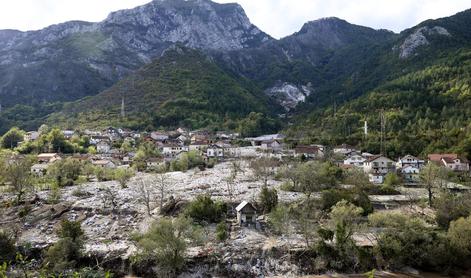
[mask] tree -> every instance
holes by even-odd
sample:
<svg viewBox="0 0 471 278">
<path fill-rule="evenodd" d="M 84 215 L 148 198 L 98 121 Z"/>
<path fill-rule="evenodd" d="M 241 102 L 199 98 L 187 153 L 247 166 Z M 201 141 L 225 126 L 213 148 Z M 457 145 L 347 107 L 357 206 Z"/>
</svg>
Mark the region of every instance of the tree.
<svg viewBox="0 0 471 278">
<path fill-rule="evenodd" d="M 17 147 L 19 142 L 23 141 L 24 135 L 24 131 L 21 130 L 16 127 L 13 127 L 6 133 L 1 137 L 0 144 L 2 148 L 9 149 L 13 149 Z"/>
<path fill-rule="evenodd" d="M 61 130 L 56 128 L 55 128 L 50 131 L 46 137 L 46 139 L 48 146 L 50 152 L 57 152 L 68 153 L 73 152 L 73 148 L 70 143 L 66 140 Z"/>
<path fill-rule="evenodd" d="M 434 190 L 438 188 L 439 189 L 443 188 L 443 186 L 445 175 L 443 168 L 431 162 L 430 162 L 421 170 L 420 174 L 420 178 L 422 182 L 422 186 L 427 189 L 428 193 L 428 198 L 429 206 L 432 207 L 434 195 Z"/>
<path fill-rule="evenodd" d="M 401 181 L 399 177 L 394 173 L 389 173 L 385 176 L 385 180 L 384 182 L 386 186 L 388 186 L 393 187 L 401 184 Z"/>
<path fill-rule="evenodd" d="M 471 217 L 469 216 L 466 218 L 460 218 L 457 220 L 451 222 L 447 233 L 447 237 L 454 252 L 461 254 L 463 258 L 468 258 L 471 254 Z"/>
<path fill-rule="evenodd" d="M 288 207 L 284 205 L 278 205 L 271 211 L 268 218 L 268 222 L 273 231 L 277 234 L 283 234 L 287 235 L 291 234 L 292 231 L 291 226 L 292 228 L 292 223 L 294 219 L 290 213 L 289 207 Z"/>
<path fill-rule="evenodd" d="M 0 264 L 3 264 L 4 262 L 8 262 L 14 259 L 16 252 L 16 250 L 13 239 L 8 233 L 3 230 L 0 229 L 0 251 L 1 249 L 0 256 Z M 1 274 L 0 277 L 2 277 Z"/>
<path fill-rule="evenodd" d="M 181 216 L 175 219 L 165 217 L 152 224 L 148 232 L 136 238 L 137 244 L 141 251 L 139 258 L 141 260 L 148 260 L 155 261 L 160 268 L 159 276 L 162 277 L 168 276 L 173 277 L 181 270 L 184 264 L 184 256 L 189 244 L 193 244 L 198 243 L 201 238 L 201 234 L 199 229 L 193 225 L 190 219 Z"/>
<path fill-rule="evenodd" d="M 263 186 L 266 187 L 268 186 L 268 180 L 274 173 L 275 168 L 278 164 L 277 161 L 271 158 L 265 157 L 261 157 L 250 162 L 250 166 L 253 172 L 254 177 L 259 180 L 263 180 Z"/>
<path fill-rule="evenodd" d="M 217 223 L 218 222 L 225 218 L 227 210 L 226 204 L 221 201 L 213 201 L 209 195 L 199 195 L 195 200 L 188 204 L 187 208 L 185 210 L 185 215 L 186 215 L 196 221 L 199 222 Z"/>
<path fill-rule="evenodd" d="M 454 195 L 453 193 L 443 192 L 434 202 L 434 206 L 436 209 L 435 218 L 438 225 L 443 228 L 448 229 L 450 222 L 458 219 L 462 217 L 468 217 L 471 213 L 471 204 L 469 201 L 471 197 L 470 193 Z"/>
<path fill-rule="evenodd" d="M 50 129 L 48 125 L 44 124 L 43 124 L 39 127 L 38 131 L 40 135 L 45 135 L 49 133 L 50 131 Z"/>
<path fill-rule="evenodd" d="M 63 220 L 60 228 L 57 233 L 59 241 L 49 248 L 46 253 L 45 266 L 50 269 L 55 273 L 62 273 L 67 270 L 74 268 L 77 264 L 77 261 L 81 258 L 83 246 L 84 233 L 79 222 Z"/>
<path fill-rule="evenodd" d="M 138 194 L 138 200 L 144 204 L 145 205 L 148 216 L 151 216 L 151 212 L 153 208 L 152 203 L 154 199 L 156 193 L 155 192 L 156 188 L 149 182 L 143 179 L 141 179 L 137 186 Z"/>
<path fill-rule="evenodd" d="M 30 171 L 32 164 L 31 159 L 25 158 L 15 157 L 11 157 L 3 160 L 3 165 L 0 165 L 0 174 L 3 178 L 5 183 L 9 184 L 12 189 L 16 195 L 16 203 L 20 204 L 24 195 L 28 190 L 32 188 L 31 176 Z"/>
<path fill-rule="evenodd" d="M 278 197 L 277 190 L 275 189 L 268 189 L 268 187 L 264 186 L 261 190 L 259 197 L 260 204 L 262 209 L 265 213 L 268 213 L 272 211 L 278 204 Z"/>
<path fill-rule="evenodd" d="M 48 169 L 48 175 L 57 181 L 58 186 L 72 186 L 79 177 L 82 171 L 82 166 L 83 166 L 81 162 L 75 159 L 68 157 L 70 158 L 62 159 L 58 160 L 51 165 Z"/>
<path fill-rule="evenodd" d="M 127 184 L 130 180 L 135 174 L 133 170 L 129 168 L 117 168 L 119 169 L 115 170 L 114 175 L 115 178 L 119 183 L 122 189 L 127 187 Z"/>
<path fill-rule="evenodd" d="M 157 170 L 156 183 L 156 188 L 159 195 L 160 207 L 160 212 L 162 212 L 166 193 L 171 184 L 170 184 L 167 174 L 166 176 L 166 171 L 165 167 L 161 167 Z"/>
<path fill-rule="evenodd" d="M 234 211 L 233 201 L 234 197 L 235 189 L 235 184 L 238 174 L 238 173 L 243 171 L 239 162 L 235 161 L 234 160 L 231 164 L 231 171 L 228 177 L 225 179 L 227 184 L 227 194 L 228 194 L 231 205 L 231 211 Z"/>
<path fill-rule="evenodd" d="M 312 193 L 318 192 L 325 188 L 332 187 L 336 186 L 342 178 L 342 170 L 338 167 L 328 162 L 324 163 L 314 162 L 316 161 L 311 161 L 300 165 L 297 169 L 297 174 L 299 179 L 299 183 L 300 187 L 307 197 L 309 199 Z"/>
<path fill-rule="evenodd" d="M 359 220 L 364 210 L 344 200 L 337 203 L 332 209 L 329 215 L 330 217 L 330 227 L 335 230 L 335 235 L 336 243 L 339 247 L 347 243 L 348 239 L 349 241 L 355 230 L 355 226 Z"/>
</svg>

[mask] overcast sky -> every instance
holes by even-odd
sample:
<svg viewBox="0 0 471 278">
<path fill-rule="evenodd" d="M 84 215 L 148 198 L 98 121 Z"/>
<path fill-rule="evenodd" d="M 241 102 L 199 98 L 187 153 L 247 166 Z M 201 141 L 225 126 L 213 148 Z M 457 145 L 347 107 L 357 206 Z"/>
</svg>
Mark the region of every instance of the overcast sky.
<svg viewBox="0 0 471 278">
<path fill-rule="evenodd" d="M 299 30 L 305 22 L 323 17 L 334 16 L 345 19 L 349 22 L 378 29 L 383 28 L 398 32 L 415 25 L 429 18 L 437 18 L 452 15 L 460 11 L 471 8 L 471 0 L 215 0 L 220 3 L 237 2 L 243 6 L 252 22 L 264 31 L 277 38 L 289 35 Z M 109 12 L 121 9 L 134 7 L 151 1 L 149 0 L 0 0 L 0 29 L 36 30 L 53 24 L 71 20 L 100 21 L 106 17 Z"/>
</svg>

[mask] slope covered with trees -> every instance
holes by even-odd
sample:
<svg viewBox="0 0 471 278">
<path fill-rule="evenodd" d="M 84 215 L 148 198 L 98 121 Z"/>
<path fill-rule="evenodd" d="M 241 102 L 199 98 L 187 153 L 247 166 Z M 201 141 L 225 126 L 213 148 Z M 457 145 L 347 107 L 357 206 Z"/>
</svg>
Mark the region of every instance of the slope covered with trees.
<svg viewBox="0 0 471 278">
<path fill-rule="evenodd" d="M 333 145 L 344 142 L 360 145 L 365 150 L 376 153 L 380 151 L 381 112 L 385 118 L 385 150 L 388 155 L 396 156 L 408 153 L 418 155 L 441 151 L 451 151 L 461 153 L 469 156 L 471 152 L 471 112 L 469 108 L 471 104 L 471 50 L 462 50 L 456 52 L 452 52 L 434 65 L 425 68 L 402 76 L 381 86 L 354 100 L 346 103 L 337 108 L 331 107 L 315 111 L 304 124 L 314 127 L 308 131 L 300 125 L 291 129 L 292 135 L 304 137 L 305 140 L 318 141 Z M 365 138 L 363 129 L 365 120 L 369 126 L 369 135 Z"/>
<path fill-rule="evenodd" d="M 211 127 L 218 128 L 225 127 L 233 130 L 239 127 L 239 122 L 246 118 L 261 121 L 266 128 L 260 131 L 268 131 L 276 129 L 276 122 L 267 118 L 276 111 L 276 107 L 268 98 L 260 97 L 257 90 L 248 81 L 242 82 L 233 78 L 222 70 L 206 56 L 198 51 L 176 46 L 166 51 L 162 57 L 97 96 L 88 98 L 67 105 L 61 113 L 53 114 L 49 119 L 50 123 L 61 123 L 66 127 L 101 127 L 110 125 L 144 129 L 164 127 L 170 128 L 182 126 L 193 128 Z M 121 116 L 123 99 L 125 116 Z M 252 111 L 260 114 L 255 114 L 249 115 Z"/>
</svg>

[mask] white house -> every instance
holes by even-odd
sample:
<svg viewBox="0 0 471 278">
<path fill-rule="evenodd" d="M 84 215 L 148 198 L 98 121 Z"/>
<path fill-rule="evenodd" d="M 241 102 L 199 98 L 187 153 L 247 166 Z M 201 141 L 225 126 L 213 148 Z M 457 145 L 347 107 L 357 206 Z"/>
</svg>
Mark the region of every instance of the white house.
<svg viewBox="0 0 471 278">
<path fill-rule="evenodd" d="M 225 152 L 224 148 L 216 144 L 212 144 L 211 146 L 210 144 L 206 151 L 206 156 L 210 158 L 216 158 L 220 159 L 224 158 L 224 154 Z"/>
<path fill-rule="evenodd" d="M 161 141 L 161 142 L 165 141 L 169 139 L 169 135 L 167 133 L 161 132 L 155 131 L 157 132 L 152 132 L 150 135 L 151 138 L 156 141 Z"/>
<path fill-rule="evenodd" d="M 384 177 L 389 173 L 395 173 L 395 162 L 387 157 L 381 156 L 373 156 L 365 161 L 363 168 L 364 172 L 368 174 L 371 182 L 376 184 L 380 184 L 384 182 Z"/>
<path fill-rule="evenodd" d="M 184 146 L 172 143 L 171 144 L 167 144 L 163 145 L 162 150 L 162 154 L 166 157 L 174 157 L 180 153 L 183 152 L 187 152 L 189 151 L 189 147 L 188 146 Z"/>
<path fill-rule="evenodd" d="M 239 225 L 255 224 L 256 222 L 256 210 L 253 205 L 246 201 L 241 202 L 236 208 L 237 216 L 237 221 Z"/>
<path fill-rule="evenodd" d="M 26 133 L 25 132 L 24 139 L 23 139 L 25 142 L 34 141 L 38 139 L 40 135 L 39 132 L 35 131 L 31 131 Z"/>
<path fill-rule="evenodd" d="M 358 152 L 355 147 L 346 144 L 342 144 L 342 145 L 334 147 L 333 152 L 336 154 L 347 155 L 352 153 L 353 152 Z"/>
<path fill-rule="evenodd" d="M 403 167 L 399 170 L 405 181 L 409 183 L 415 183 L 419 182 L 420 178 L 419 174 L 421 169 L 415 166 L 409 165 L 404 167 Z"/>
<path fill-rule="evenodd" d="M 108 160 L 93 160 L 92 163 L 95 167 L 96 166 L 104 168 L 112 169 L 116 168 L 116 166 L 112 161 Z"/>
<path fill-rule="evenodd" d="M 205 152 L 209 145 L 210 144 L 206 141 L 194 141 L 196 142 L 191 143 L 189 147 L 189 151 L 198 151 Z"/>
<path fill-rule="evenodd" d="M 324 157 L 324 153 L 323 148 L 322 148 L 318 146 L 311 146 L 297 145 L 295 149 L 295 156 L 303 156 L 306 158 L 315 159 L 319 159 L 323 157 Z"/>
<path fill-rule="evenodd" d="M 71 139 L 75 133 L 75 131 L 71 130 L 63 130 L 62 132 L 63 134 L 65 139 Z"/>
<path fill-rule="evenodd" d="M 346 159 L 345 159 L 343 163 L 346 165 L 352 165 L 358 167 L 363 168 L 365 163 L 367 160 L 366 158 L 360 155 L 355 154 L 350 156 Z"/>
<path fill-rule="evenodd" d="M 455 158 L 447 157 L 443 157 L 442 160 L 443 165 L 453 171 L 458 172 L 469 172 L 470 170 L 469 162 L 467 159 L 463 158 L 458 158 L 460 157 Z"/>
<path fill-rule="evenodd" d="M 260 146 L 264 142 L 276 140 L 281 141 L 285 139 L 285 136 L 281 134 L 273 134 L 269 135 L 264 135 L 254 138 L 246 138 L 245 140 L 251 142 L 252 146 Z"/>
<path fill-rule="evenodd" d="M 280 140 L 269 140 L 261 142 L 261 146 L 260 144 L 261 149 L 266 150 L 279 151 L 283 149 L 282 141 Z"/>
<path fill-rule="evenodd" d="M 425 165 L 425 161 L 418 158 L 414 156 L 411 155 L 407 155 L 403 157 L 398 159 L 398 161 L 396 164 L 397 168 L 401 169 L 409 166 L 420 169 L 424 167 Z"/>
<path fill-rule="evenodd" d="M 98 153 L 103 153 L 101 154 L 109 153 L 111 149 L 111 145 L 106 141 L 101 141 L 96 144 L 96 148 Z"/>
</svg>

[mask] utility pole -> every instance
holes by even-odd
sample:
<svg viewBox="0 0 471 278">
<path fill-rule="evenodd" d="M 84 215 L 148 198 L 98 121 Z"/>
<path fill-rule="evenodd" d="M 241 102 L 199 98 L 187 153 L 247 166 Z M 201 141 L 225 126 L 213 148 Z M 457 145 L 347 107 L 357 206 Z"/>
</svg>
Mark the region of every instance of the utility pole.
<svg viewBox="0 0 471 278">
<path fill-rule="evenodd" d="M 386 121 L 384 111 L 382 108 L 380 113 L 381 123 L 381 145 L 380 149 L 381 155 L 384 155 L 385 136 L 385 129 Z"/>
<path fill-rule="evenodd" d="M 123 95 L 122 99 L 121 108 L 121 117 L 124 118 L 125 118 L 125 99 Z"/>
</svg>

